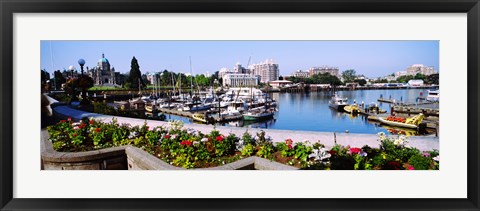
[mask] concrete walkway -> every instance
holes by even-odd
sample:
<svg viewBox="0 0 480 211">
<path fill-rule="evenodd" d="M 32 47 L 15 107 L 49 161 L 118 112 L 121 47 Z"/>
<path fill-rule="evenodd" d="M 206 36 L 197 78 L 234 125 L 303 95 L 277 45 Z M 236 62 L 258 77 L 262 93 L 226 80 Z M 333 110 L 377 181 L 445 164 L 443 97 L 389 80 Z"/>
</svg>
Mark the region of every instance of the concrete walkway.
<svg viewBox="0 0 480 211">
<path fill-rule="evenodd" d="M 266 132 L 266 136 L 270 136 L 273 142 L 282 142 L 289 138 L 295 141 L 304 141 L 308 140 L 313 143 L 319 141 L 327 147 L 331 147 L 335 145 L 335 142 L 345 146 L 349 145 L 352 147 L 361 147 L 365 145 L 372 147 L 379 147 L 378 135 L 374 134 L 337 133 L 329 132 L 302 131 L 267 129 L 248 128 L 223 126 L 216 126 L 216 129 L 225 135 L 232 133 L 239 137 L 241 137 L 247 130 L 253 137 L 257 133 L 261 132 L 262 130 Z M 74 120 L 78 121 L 86 117 L 92 117 L 97 120 L 105 122 L 109 122 L 115 117 L 120 124 L 126 123 L 133 126 L 142 125 L 146 122 L 151 127 L 162 126 L 167 127 L 169 122 L 154 120 L 150 120 L 113 116 L 91 113 L 77 110 L 65 105 L 60 105 L 53 108 L 53 112 L 56 118 L 63 119 L 70 117 Z M 432 136 L 412 136 L 407 138 L 408 145 L 423 151 L 436 149 L 439 150 L 439 138 Z M 200 131 L 205 134 L 213 130 L 213 126 L 211 125 L 185 123 L 183 128 L 191 128 Z M 395 138 L 396 136 L 389 136 Z"/>
</svg>

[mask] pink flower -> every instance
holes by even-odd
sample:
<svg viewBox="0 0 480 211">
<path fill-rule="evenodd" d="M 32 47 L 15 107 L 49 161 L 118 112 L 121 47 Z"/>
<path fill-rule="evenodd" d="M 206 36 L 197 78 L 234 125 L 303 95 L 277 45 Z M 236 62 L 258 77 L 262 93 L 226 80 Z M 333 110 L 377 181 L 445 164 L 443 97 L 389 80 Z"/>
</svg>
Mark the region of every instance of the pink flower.
<svg viewBox="0 0 480 211">
<path fill-rule="evenodd" d="M 291 139 L 287 139 L 285 142 L 289 149 L 292 149 L 293 148 L 292 143 L 293 145 L 293 140 Z"/>
<path fill-rule="evenodd" d="M 72 121 L 72 118 L 70 117 L 66 120 L 71 121 Z"/>
<path fill-rule="evenodd" d="M 416 169 L 412 166 L 408 166 L 407 169 L 408 170 L 414 170 Z"/>
<path fill-rule="evenodd" d="M 357 154 L 361 152 L 363 150 L 359 148 L 350 148 L 350 152 L 354 154 Z"/>
</svg>

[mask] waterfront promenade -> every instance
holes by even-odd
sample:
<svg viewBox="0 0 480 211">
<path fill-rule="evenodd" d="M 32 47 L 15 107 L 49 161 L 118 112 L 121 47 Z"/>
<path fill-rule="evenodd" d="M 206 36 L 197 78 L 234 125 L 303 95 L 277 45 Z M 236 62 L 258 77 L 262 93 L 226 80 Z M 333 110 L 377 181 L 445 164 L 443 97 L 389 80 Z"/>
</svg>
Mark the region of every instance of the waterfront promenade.
<svg viewBox="0 0 480 211">
<path fill-rule="evenodd" d="M 240 137 L 247 131 L 252 135 L 261 132 L 262 130 L 266 132 L 266 136 L 271 138 L 273 142 L 282 142 L 289 138 L 295 141 L 304 141 L 308 140 L 313 143 L 314 142 L 319 141 L 327 147 L 331 147 L 337 143 L 345 146 L 349 145 L 352 147 L 361 147 L 365 145 L 372 147 L 379 147 L 378 135 L 374 134 L 338 133 L 328 132 L 306 131 L 281 130 L 271 129 L 244 128 L 223 126 L 217 126 L 216 129 L 225 135 L 232 133 Z M 152 120 L 139 119 L 133 118 L 112 116 L 86 112 L 74 109 L 67 105 L 54 105 L 52 110 L 56 119 L 66 119 L 70 116 L 73 120 L 78 121 L 82 119 L 91 117 L 100 121 L 109 122 L 114 118 L 116 118 L 120 124 L 129 124 L 133 126 L 138 125 L 142 125 L 146 122 L 151 127 L 161 126 L 166 127 L 168 126 L 168 122 Z M 412 136 L 407 139 L 407 145 L 422 150 L 428 150 L 439 149 L 439 138 L 434 136 Z M 203 133 L 208 133 L 215 128 L 211 125 L 193 124 L 184 123 L 184 128 L 191 128 L 202 132 Z M 47 96 L 51 104 L 57 101 Z M 397 136 L 389 136 L 393 138 Z"/>
</svg>

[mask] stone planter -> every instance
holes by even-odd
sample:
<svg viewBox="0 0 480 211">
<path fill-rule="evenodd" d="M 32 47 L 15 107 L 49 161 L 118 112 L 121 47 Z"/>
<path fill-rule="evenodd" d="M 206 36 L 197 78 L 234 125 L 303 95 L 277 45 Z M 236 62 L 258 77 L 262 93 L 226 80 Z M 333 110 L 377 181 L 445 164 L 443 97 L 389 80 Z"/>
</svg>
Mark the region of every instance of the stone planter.
<svg viewBox="0 0 480 211">
<path fill-rule="evenodd" d="M 134 146 L 123 146 L 84 152 L 59 152 L 54 150 L 52 144 L 48 139 L 49 135 L 46 130 L 41 130 L 41 154 L 42 170 L 187 170 L 185 169 L 171 165 L 144 151 Z M 297 170 L 298 168 L 286 165 L 255 156 L 253 156 L 220 166 L 193 170 Z"/>
</svg>

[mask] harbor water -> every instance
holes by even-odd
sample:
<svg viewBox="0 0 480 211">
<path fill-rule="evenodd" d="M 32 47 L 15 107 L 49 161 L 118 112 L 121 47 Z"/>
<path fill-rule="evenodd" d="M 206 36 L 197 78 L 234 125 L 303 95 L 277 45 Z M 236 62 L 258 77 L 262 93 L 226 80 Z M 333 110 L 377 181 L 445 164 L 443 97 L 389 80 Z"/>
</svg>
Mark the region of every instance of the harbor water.
<svg viewBox="0 0 480 211">
<path fill-rule="evenodd" d="M 270 96 L 278 102 L 278 111 L 272 119 L 256 122 L 246 122 L 241 120 L 227 123 L 219 123 L 223 125 L 239 127 L 265 128 L 287 130 L 312 131 L 333 132 L 340 132 L 361 133 L 374 134 L 380 132 L 390 133 L 386 127 L 382 126 L 377 122 L 368 121 L 366 116 L 360 115 L 356 116 L 335 110 L 329 107 L 328 103 L 332 95 L 332 92 L 311 92 L 309 93 L 269 93 Z M 415 103 L 418 97 L 422 95 L 426 97 L 428 93 L 426 89 L 397 89 L 393 90 L 366 90 L 338 91 L 337 95 L 348 98 L 348 103 L 353 104 L 354 100 L 359 104 L 363 102 L 365 104 L 377 104 L 380 108 L 386 110 L 389 114 L 391 104 L 377 101 L 382 95 L 384 99 L 393 99 L 407 103 Z M 181 120 L 185 122 L 192 123 L 192 119 L 167 114 L 167 120 Z"/>
</svg>

